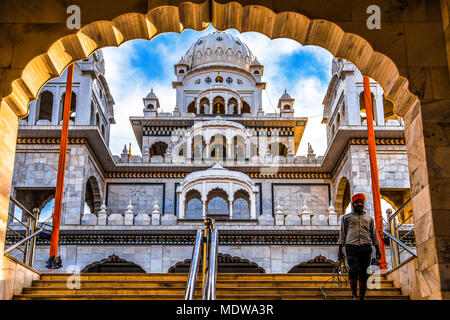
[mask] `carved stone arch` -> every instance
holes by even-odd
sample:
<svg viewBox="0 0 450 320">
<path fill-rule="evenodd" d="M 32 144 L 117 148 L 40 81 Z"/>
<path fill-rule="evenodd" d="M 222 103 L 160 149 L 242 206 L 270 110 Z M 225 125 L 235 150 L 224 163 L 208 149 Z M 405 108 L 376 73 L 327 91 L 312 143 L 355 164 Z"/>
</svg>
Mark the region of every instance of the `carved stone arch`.
<svg viewBox="0 0 450 320">
<path fill-rule="evenodd" d="M 164 156 L 168 148 L 168 143 L 164 141 L 154 141 L 150 147 L 150 158 L 154 156 Z"/>
<path fill-rule="evenodd" d="M 345 210 L 349 204 L 351 199 L 351 189 L 349 181 L 347 177 L 344 176 L 340 178 L 336 191 L 335 204 L 334 204 L 336 212 L 339 214 L 337 215 L 345 214 Z"/>
<path fill-rule="evenodd" d="M 242 218 L 246 219 L 250 218 L 251 212 L 251 206 L 252 206 L 250 194 L 251 194 L 247 188 L 244 188 L 240 187 L 236 189 L 235 190 L 233 196 L 233 218 Z"/>
<path fill-rule="evenodd" d="M 208 215 L 211 215 L 219 217 L 224 217 L 229 215 L 229 202 L 230 196 L 227 191 L 221 188 L 219 184 L 214 184 L 213 187 L 209 186 L 206 196 L 206 207 Z M 220 205 L 217 208 L 216 205 Z"/>
<path fill-rule="evenodd" d="M 186 191 L 184 197 L 184 199 L 185 217 L 189 219 L 190 218 L 201 218 L 202 216 L 202 196 L 201 191 L 198 190 L 197 186 L 194 186 Z M 200 201 L 200 205 L 197 211 L 195 208 L 196 203 L 192 203 L 191 200 L 196 200 Z"/>
<path fill-rule="evenodd" d="M 239 257 L 229 255 L 229 254 L 218 253 L 218 273 L 265 273 L 264 268 L 260 266 L 256 263 Z M 191 259 L 186 259 L 186 260 L 179 262 L 172 266 L 168 269 L 168 273 L 188 273 L 190 267 Z M 202 263 L 200 263 L 199 270 L 199 274 L 202 270 Z"/>
<path fill-rule="evenodd" d="M 187 110 L 186 109 L 187 113 L 192 113 L 196 114 L 196 110 L 195 101 L 190 101 L 192 102 L 188 103 Z"/>
<path fill-rule="evenodd" d="M 107 258 L 92 263 L 84 267 L 81 271 L 81 273 L 146 273 L 146 271 L 140 266 L 134 263 L 121 258 L 113 254 Z"/>
<path fill-rule="evenodd" d="M 302 263 L 297 264 L 290 269 L 287 273 L 331 273 L 335 270 L 336 266 L 336 262 L 332 260 L 328 259 L 320 254 L 314 258 Z"/>
<path fill-rule="evenodd" d="M 281 156 L 286 157 L 287 153 L 287 148 L 285 144 L 277 141 L 278 142 L 273 142 L 268 145 L 269 148 L 272 155 L 273 156 Z"/>
<path fill-rule="evenodd" d="M 43 90 L 39 95 L 39 97 L 36 104 L 36 109 L 35 122 L 42 120 L 46 120 L 50 122 L 52 121 L 52 117 L 54 109 L 53 110 L 54 102 L 54 97 L 55 99 L 53 92 L 49 90 Z"/>
<path fill-rule="evenodd" d="M 75 115 L 77 107 L 77 93 L 73 90 L 72 89 L 71 101 L 69 119 L 73 122 L 75 122 Z M 61 95 L 60 97 L 59 104 L 58 123 L 60 123 L 63 119 L 63 114 L 65 95 L 65 90 Z"/>
<path fill-rule="evenodd" d="M 220 183 L 212 183 L 214 184 L 209 184 L 207 185 L 206 196 L 207 199 L 210 199 L 210 195 L 211 193 L 211 197 L 216 197 L 214 196 L 220 195 L 220 197 L 224 197 L 225 200 L 228 201 L 227 199 L 228 198 L 230 198 L 230 196 L 226 188 L 221 187 L 222 184 Z M 227 198 L 226 199 L 225 196 L 226 195 Z"/>
</svg>

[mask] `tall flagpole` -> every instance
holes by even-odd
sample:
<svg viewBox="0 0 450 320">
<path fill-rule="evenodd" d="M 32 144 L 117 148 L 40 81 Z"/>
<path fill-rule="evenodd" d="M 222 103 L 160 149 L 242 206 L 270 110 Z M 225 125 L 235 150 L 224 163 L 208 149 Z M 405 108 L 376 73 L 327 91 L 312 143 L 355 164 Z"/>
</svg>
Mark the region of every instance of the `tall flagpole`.
<svg viewBox="0 0 450 320">
<path fill-rule="evenodd" d="M 63 195 L 64 183 L 68 138 L 68 133 L 70 110 L 71 105 L 72 89 L 73 78 L 74 62 L 67 68 L 67 78 L 63 114 L 63 120 L 60 143 L 59 159 L 58 166 L 56 187 L 55 194 L 55 200 L 53 216 L 52 231 L 50 247 L 49 260 L 56 257 L 58 252 L 59 235 L 60 227 L 62 203 Z"/>
<path fill-rule="evenodd" d="M 378 171 L 376 152 L 376 145 L 374 131 L 372 111 L 371 101 L 370 84 L 369 78 L 367 76 L 363 76 L 364 90 L 366 114 L 368 135 L 368 143 L 371 173 L 371 181 L 374 207 L 376 230 L 377 228 L 377 233 L 380 244 L 379 244 L 381 255 L 379 262 L 381 271 L 387 268 L 385 253 L 385 248 L 382 235 L 383 235 L 383 224 L 381 211 L 380 194 Z"/>
</svg>

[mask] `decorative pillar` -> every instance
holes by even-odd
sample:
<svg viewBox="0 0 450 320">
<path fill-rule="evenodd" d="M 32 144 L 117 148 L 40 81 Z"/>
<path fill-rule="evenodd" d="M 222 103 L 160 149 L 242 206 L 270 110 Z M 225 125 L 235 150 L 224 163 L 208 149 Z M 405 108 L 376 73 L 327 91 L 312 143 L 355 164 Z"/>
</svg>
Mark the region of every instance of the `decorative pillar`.
<svg viewBox="0 0 450 320">
<path fill-rule="evenodd" d="M 256 219 L 256 199 L 255 192 L 252 192 L 250 196 L 250 215 L 251 219 Z"/>
<path fill-rule="evenodd" d="M 229 218 L 232 219 L 233 219 L 233 200 L 229 200 Z"/>
<path fill-rule="evenodd" d="M 374 96 L 375 100 L 375 111 L 376 121 L 377 125 L 385 125 L 384 112 L 383 97 L 383 93 L 379 87 L 377 85 L 376 90 L 376 95 Z"/>
<path fill-rule="evenodd" d="M 246 159 L 250 159 L 250 148 L 251 142 L 250 137 L 247 137 L 246 142 L 246 146 L 245 157 Z"/>
<path fill-rule="evenodd" d="M 206 201 L 203 201 L 202 199 L 202 219 L 205 219 L 206 217 Z"/>
<path fill-rule="evenodd" d="M 192 158 L 192 137 L 190 136 L 188 136 L 186 140 L 186 159 L 187 159 L 191 160 Z"/>
<path fill-rule="evenodd" d="M 197 99 L 195 102 L 196 110 L 196 114 L 199 114 L 200 112 L 200 99 Z"/>
<path fill-rule="evenodd" d="M 233 144 L 228 144 L 227 142 L 226 147 L 227 158 L 232 159 L 234 159 Z"/>
<path fill-rule="evenodd" d="M 185 217 L 185 193 L 177 192 L 178 193 L 179 203 L 179 211 L 178 213 L 179 219 L 184 219 Z"/>
<path fill-rule="evenodd" d="M 205 154 L 206 154 L 204 158 L 207 159 L 209 159 L 211 157 L 210 154 L 210 142 L 207 142 L 206 145 L 205 150 Z"/>
</svg>

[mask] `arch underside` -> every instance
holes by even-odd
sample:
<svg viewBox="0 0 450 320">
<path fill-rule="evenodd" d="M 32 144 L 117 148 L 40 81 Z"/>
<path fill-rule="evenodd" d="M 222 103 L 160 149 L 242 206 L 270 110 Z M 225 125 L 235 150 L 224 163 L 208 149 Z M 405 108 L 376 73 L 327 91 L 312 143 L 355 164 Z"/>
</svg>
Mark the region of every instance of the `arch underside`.
<svg viewBox="0 0 450 320">
<path fill-rule="evenodd" d="M 299 13 L 293 12 L 284 12 L 276 13 L 265 7 L 257 5 L 244 6 L 235 2 L 220 4 L 213 1 L 206 1 L 199 4 L 184 2 L 176 6 L 160 6 L 149 10 L 146 14 L 136 13 L 125 13 L 109 21 L 102 20 L 90 23 L 75 33 L 62 37 L 50 46 L 47 52 L 32 59 L 25 67 L 20 78 L 13 81 L 10 94 L 2 99 L 2 103 L 7 105 L 20 117 L 25 117 L 28 113 L 28 104 L 37 97 L 39 90 L 50 80 L 60 76 L 67 66 L 76 61 L 85 59 L 96 50 L 109 46 L 118 46 L 127 41 L 135 39 L 151 39 L 159 34 L 170 32 L 181 33 L 185 29 L 205 30 L 211 22 L 217 30 L 237 29 L 240 33 L 250 31 L 259 32 L 271 38 L 289 38 L 305 45 L 315 45 L 326 49 L 335 56 L 348 60 L 358 67 L 361 73 L 374 79 L 382 86 L 387 98 L 393 102 L 396 114 L 403 116 L 410 107 L 418 102 L 418 98 L 408 90 L 408 80 L 400 75 L 393 61 L 385 55 L 375 51 L 368 42 L 358 35 L 344 32 L 337 24 L 326 20 L 311 19 Z"/>
<path fill-rule="evenodd" d="M 265 269 L 260 266 L 254 262 L 238 257 L 232 257 L 231 255 L 227 254 L 218 253 L 218 273 L 265 273 Z M 172 266 L 168 269 L 168 273 L 188 273 L 191 263 L 191 259 L 186 259 L 185 261 L 179 262 Z M 202 263 L 200 263 L 199 268 L 199 273 L 201 273 L 202 267 Z"/>
</svg>

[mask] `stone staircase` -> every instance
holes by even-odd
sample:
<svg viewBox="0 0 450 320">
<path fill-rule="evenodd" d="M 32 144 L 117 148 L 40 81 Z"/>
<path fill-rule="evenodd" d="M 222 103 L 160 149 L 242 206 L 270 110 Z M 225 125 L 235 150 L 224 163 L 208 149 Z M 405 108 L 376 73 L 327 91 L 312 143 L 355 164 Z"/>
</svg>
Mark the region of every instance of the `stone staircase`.
<svg viewBox="0 0 450 320">
<path fill-rule="evenodd" d="M 33 281 L 31 287 L 24 288 L 22 294 L 13 296 L 15 300 L 85 300 L 89 299 L 96 300 L 127 299 L 137 300 L 146 299 L 161 300 L 165 299 L 176 300 L 183 299 L 187 278 L 187 274 L 145 274 L 101 273 L 81 274 L 79 279 L 80 289 L 71 289 L 70 285 L 74 286 L 73 275 L 61 273 L 41 274 L 40 280 Z M 351 293 L 350 288 L 339 288 L 336 282 L 327 281 L 331 279 L 331 274 L 218 274 L 216 300 L 277 300 L 281 299 L 294 300 L 325 300 L 321 290 L 326 281 L 325 294 L 327 300 L 340 300 L 351 299 Z M 367 300 L 408 300 L 408 296 L 401 295 L 400 289 L 394 287 L 392 281 L 388 281 L 381 275 L 380 289 L 367 290 Z M 201 282 L 200 277 L 197 282 L 196 299 L 201 299 Z"/>
</svg>

